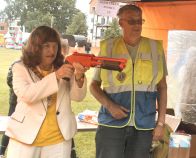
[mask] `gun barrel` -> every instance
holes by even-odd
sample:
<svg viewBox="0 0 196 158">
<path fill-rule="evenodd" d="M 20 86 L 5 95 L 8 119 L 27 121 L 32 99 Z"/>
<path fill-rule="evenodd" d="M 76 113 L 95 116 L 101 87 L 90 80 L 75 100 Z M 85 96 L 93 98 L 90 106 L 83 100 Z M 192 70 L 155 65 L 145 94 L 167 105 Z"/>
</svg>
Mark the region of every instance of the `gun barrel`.
<svg viewBox="0 0 196 158">
<path fill-rule="evenodd" d="M 120 64 L 119 62 L 109 61 L 102 61 L 102 63 L 100 67 L 104 69 L 113 70 L 122 71 L 122 67 L 121 69 Z"/>
<path fill-rule="evenodd" d="M 92 57 L 96 60 L 102 60 L 107 61 L 120 62 L 126 63 L 128 61 L 126 59 L 122 58 L 115 58 L 101 57 Z"/>
</svg>

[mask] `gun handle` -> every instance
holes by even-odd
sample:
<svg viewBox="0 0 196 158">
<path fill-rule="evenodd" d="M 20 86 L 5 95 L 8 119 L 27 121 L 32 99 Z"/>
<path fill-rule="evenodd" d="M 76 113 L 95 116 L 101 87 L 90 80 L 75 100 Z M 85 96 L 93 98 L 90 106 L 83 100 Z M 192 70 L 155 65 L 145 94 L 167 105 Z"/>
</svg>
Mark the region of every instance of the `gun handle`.
<svg viewBox="0 0 196 158">
<path fill-rule="evenodd" d="M 63 79 L 67 81 L 70 81 L 70 78 L 64 77 Z"/>
<path fill-rule="evenodd" d="M 70 78 L 66 77 L 62 78 L 67 81 L 70 81 Z M 64 64 L 68 64 L 70 63 L 66 60 L 65 59 Z"/>
</svg>

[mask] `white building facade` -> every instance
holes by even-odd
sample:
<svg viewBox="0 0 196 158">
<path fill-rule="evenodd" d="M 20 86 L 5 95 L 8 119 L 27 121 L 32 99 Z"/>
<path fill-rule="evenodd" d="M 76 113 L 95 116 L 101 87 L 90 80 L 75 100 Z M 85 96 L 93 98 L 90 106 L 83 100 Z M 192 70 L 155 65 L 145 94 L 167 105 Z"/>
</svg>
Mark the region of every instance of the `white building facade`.
<svg viewBox="0 0 196 158">
<path fill-rule="evenodd" d="M 116 2 L 107 1 L 103 0 L 91 0 L 90 3 L 90 18 L 88 17 L 90 19 L 88 31 L 88 39 L 92 42 L 93 46 L 98 46 L 99 48 L 99 43 L 102 38 L 103 38 L 105 30 L 109 27 L 110 27 L 110 23 L 112 22 L 113 18 L 116 18 L 116 15 L 118 10 L 120 6 L 120 4 Z"/>
</svg>

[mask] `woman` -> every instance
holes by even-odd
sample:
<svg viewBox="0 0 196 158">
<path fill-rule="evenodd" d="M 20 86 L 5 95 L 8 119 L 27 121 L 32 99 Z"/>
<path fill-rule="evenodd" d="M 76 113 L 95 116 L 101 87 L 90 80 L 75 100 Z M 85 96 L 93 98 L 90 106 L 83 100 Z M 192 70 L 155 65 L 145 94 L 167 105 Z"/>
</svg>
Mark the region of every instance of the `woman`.
<svg viewBox="0 0 196 158">
<path fill-rule="evenodd" d="M 66 57 L 69 53 L 69 44 L 67 39 L 65 39 L 61 38 L 61 51 L 64 57 Z M 71 154 L 71 158 L 77 158 L 75 147 L 74 139 L 72 139 Z"/>
<path fill-rule="evenodd" d="M 70 102 L 70 100 L 80 101 L 85 97 L 86 91 L 86 79 L 84 74 L 87 69 L 78 63 L 70 64 L 63 64 L 64 58 L 61 52 L 61 44 L 59 34 L 53 29 L 46 26 L 39 26 L 31 34 L 27 44 L 23 51 L 21 61 L 13 65 L 13 89 L 17 96 L 17 105 L 15 111 L 11 116 L 6 132 L 6 135 L 10 137 L 8 148 L 7 158 L 70 158 L 71 148 L 71 139 L 76 132 L 76 125 L 75 116 L 72 112 Z"/>
</svg>

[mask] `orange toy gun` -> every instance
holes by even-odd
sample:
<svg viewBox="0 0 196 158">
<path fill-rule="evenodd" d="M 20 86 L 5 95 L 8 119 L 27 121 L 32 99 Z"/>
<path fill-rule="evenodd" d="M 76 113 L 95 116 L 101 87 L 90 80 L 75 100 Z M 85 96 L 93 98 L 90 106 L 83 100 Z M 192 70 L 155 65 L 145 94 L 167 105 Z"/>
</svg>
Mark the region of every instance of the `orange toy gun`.
<svg viewBox="0 0 196 158">
<path fill-rule="evenodd" d="M 96 57 L 95 55 L 91 54 L 86 54 L 75 52 L 71 55 L 66 57 L 65 62 L 70 64 L 76 62 L 77 62 L 84 66 L 85 67 L 96 67 L 111 70 L 121 71 L 125 68 L 127 60 L 123 58 L 116 58 L 100 57 Z"/>
</svg>

